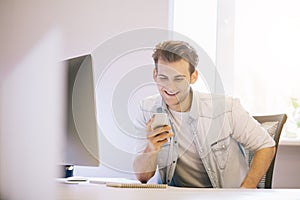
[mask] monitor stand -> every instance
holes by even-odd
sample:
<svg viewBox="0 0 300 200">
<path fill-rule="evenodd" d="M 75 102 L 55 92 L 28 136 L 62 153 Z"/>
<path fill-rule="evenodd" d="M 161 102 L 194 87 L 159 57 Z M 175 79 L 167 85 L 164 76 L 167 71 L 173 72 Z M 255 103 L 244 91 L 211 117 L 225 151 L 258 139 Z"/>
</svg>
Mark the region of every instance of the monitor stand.
<svg viewBox="0 0 300 200">
<path fill-rule="evenodd" d="M 63 168 L 63 178 L 73 177 L 74 167 L 73 165 L 64 165 Z"/>
</svg>

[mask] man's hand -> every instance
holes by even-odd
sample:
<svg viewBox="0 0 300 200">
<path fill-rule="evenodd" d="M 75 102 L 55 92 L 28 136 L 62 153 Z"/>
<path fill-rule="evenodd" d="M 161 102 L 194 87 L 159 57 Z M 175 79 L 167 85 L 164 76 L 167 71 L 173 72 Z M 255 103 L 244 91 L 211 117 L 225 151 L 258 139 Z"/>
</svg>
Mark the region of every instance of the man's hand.
<svg viewBox="0 0 300 200">
<path fill-rule="evenodd" d="M 166 143 L 167 143 L 168 139 L 174 135 L 174 133 L 169 131 L 171 130 L 171 126 L 167 125 L 153 129 L 151 128 L 151 124 L 153 123 L 155 115 L 147 122 L 147 138 L 149 142 L 148 146 L 147 147 L 144 152 L 146 153 L 153 152 L 157 152 L 161 150 L 162 146 Z"/>
</svg>

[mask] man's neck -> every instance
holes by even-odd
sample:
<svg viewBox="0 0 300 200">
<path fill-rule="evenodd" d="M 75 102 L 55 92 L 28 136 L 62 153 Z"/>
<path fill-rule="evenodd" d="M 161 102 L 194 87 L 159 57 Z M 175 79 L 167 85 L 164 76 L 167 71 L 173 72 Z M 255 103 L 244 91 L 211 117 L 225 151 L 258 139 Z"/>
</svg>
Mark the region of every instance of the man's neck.
<svg viewBox="0 0 300 200">
<path fill-rule="evenodd" d="M 189 94 L 184 101 L 184 102 L 181 103 L 177 105 L 176 105 L 168 108 L 170 109 L 177 112 L 188 112 L 190 110 L 192 102 L 193 94 L 193 93 L 191 89 Z"/>
</svg>

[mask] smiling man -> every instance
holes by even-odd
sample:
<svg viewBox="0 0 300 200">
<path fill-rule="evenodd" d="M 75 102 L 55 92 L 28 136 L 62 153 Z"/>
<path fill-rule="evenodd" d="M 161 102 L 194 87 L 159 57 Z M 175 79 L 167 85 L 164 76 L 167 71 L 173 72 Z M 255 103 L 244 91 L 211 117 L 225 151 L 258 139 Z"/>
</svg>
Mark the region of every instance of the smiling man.
<svg viewBox="0 0 300 200">
<path fill-rule="evenodd" d="M 141 103 L 138 115 L 135 123 L 139 136 L 137 148 L 138 152 L 133 163 L 133 167 L 138 180 L 145 183 L 153 177 L 157 168 L 160 174 L 160 181 L 169 185 L 182 187 L 229 188 L 239 187 L 244 188 L 255 188 L 267 170 L 274 156 L 275 143 L 265 129 L 246 112 L 237 99 L 218 95 L 204 94 L 192 90 L 191 85 L 197 81 L 198 73 L 196 67 L 198 63 L 198 56 L 194 48 L 184 41 L 166 41 L 157 45 L 152 56 L 155 64 L 153 76 L 159 90 L 159 94 L 145 98 Z M 152 130 L 151 125 L 155 118 L 153 114 L 159 112 L 167 113 L 170 124 Z M 253 159 L 250 169 L 243 148 L 249 149 L 256 152 Z"/>
<path fill-rule="evenodd" d="M 182 59 L 176 62 L 170 63 L 161 59 L 160 59 L 156 65 L 160 66 L 155 68 L 153 77 L 158 86 L 158 89 L 164 101 L 169 107 L 172 110 L 179 112 L 184 112 L 188 111 L 191 104 L 191 99 L 192 95 L 191 93 L 190 84 L 193 84 L 197 80 L 198 74 L 197 70 L 191 73 L 189 69 L 189 63 Z"/>
</svg>

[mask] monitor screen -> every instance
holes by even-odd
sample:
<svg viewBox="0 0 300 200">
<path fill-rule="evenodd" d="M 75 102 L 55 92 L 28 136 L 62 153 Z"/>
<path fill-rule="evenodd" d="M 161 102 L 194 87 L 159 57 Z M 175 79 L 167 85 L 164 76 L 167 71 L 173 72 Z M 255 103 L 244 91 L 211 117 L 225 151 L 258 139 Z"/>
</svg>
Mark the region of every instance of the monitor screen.
<svg viewBox="0 0 300 200">
<path fill-rule="evenodd" d="M 67 107 L 66 132 L 65 141 L 63 149 L 63 165 L 68 166 L 78 165 L 81 166 L 99 166 L 100 163 L 99 158 L 98 130 L 96 114 L 96 108 L 94 74 L 91 55 L 86 55 L 78 57 L 72 58 L 64 61 L 64 63 L 67 68 L 67 88 L 67 102 L 66 109 Z"/>
</svg>

